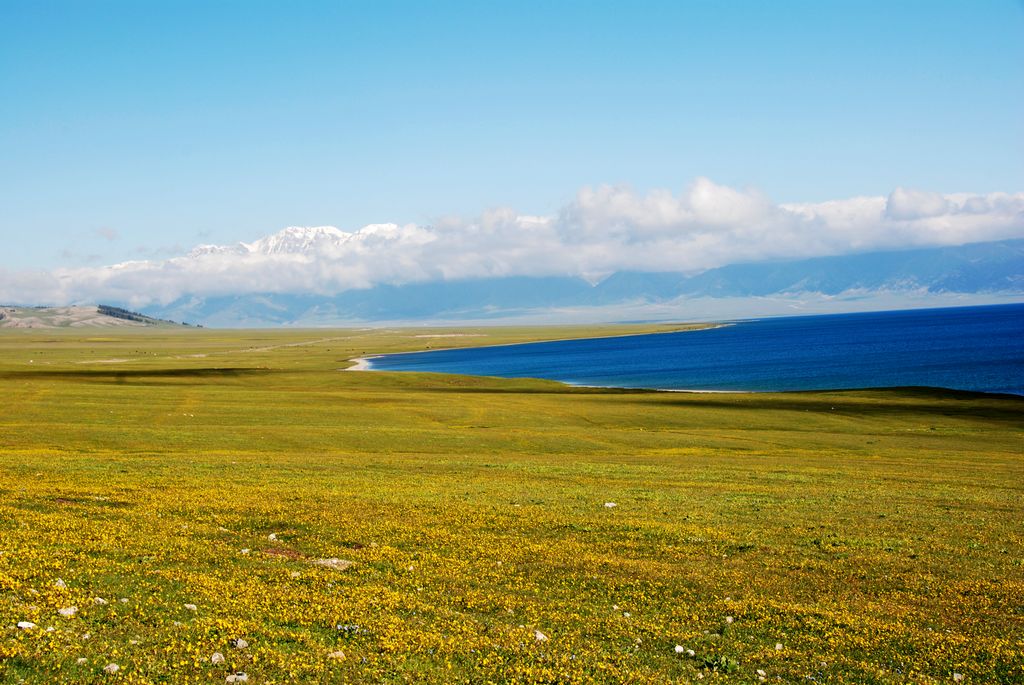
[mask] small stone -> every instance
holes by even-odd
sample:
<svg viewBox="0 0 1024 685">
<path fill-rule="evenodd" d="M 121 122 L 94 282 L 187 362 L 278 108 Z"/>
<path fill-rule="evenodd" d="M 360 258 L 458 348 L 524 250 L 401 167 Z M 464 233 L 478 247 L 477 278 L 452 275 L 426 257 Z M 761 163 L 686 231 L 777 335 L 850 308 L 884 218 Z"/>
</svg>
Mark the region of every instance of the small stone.
<svg viewBox="0 0 1024 685">
<path fill-rule="evenodd" d="M 685 653 L 686 653 L 686 656 L 690 658 L 694 658 L 696 655 L 695 651 L 691 649 L 687 649 Z"/>
<path fill-rule="evenodd" d="M 243 649 L 248 648 L 249 644 L 245 639 L 240 638 L 234 639 L 229 642 L 234 647 L 238 649 Z"/>
<path fill-rule="evenodd" d="M 605 508 L 613 508 L 617 506 L 617 503 L 613 502 L 605 502 L 604 505 Z"/>
<path fill-rule="evenodd" d="M 27 621 L 21 621 L 17 623 L 17 628 L 24 630 L 28 630 L 36 628 L 37 624 Z"/>
<path fill-rule="evenodd" d="M 128 640 L 130 645 L 135 645 L 139 644 L 139 640 L 135 639 Z"/>
<path fill-rule="evenodd" d="M 60 578 L 59 578 L 55 581 L 54 586 L 59 589 L 66 589 L 67 587 L 66 583 Z"/>
<path fill-rule="evenodd" d="M 250 554 L 251 550 L 252 549 L 246 548 L 244 548 L 240 550 L 241 554 L 246 555 Z"/>
<path fill-rule="evenodd" d="M 535 639 L 539 642 L 547 641 L 549 639 L 547 635 L 538 630 L 534 630 L 534 635 Z"/>
<path fill-rule="evenodd" d="M 277 535 L 276 533 L 272 533 L 268 535 L 268 540 L 273 541 L 277 541 Z"/>
<path fill-rule="evenodd" d="M 248 677 L 246 673 L 242 672 L 236 672 L 238 673 L 229 674 L 226 678 L 226 682 L 231 683 L 244 682 L 248 682 Z"/>
<path fill-rule="evenodd" d="M 301 573 L 297 571 L 293 571 L 289 574 L 292 579 L 296 579 L 301 577 Z"/>
<path fill-rule="evenodd" d="M 760 676 L 766 676 L 766 672 L 762 669 L 757 669 L 756 673 Z"/>
<path fill-rule="evenodd" d="M 123 598 L 119 598 L 119 602 L 123 604 L 127 604 L 129 600 L 125 597 L 121 597 Z"/>
<path fill-rule="evenodd" d="M 675 653 L 680 654 L 681 654 L 685 653 L 686 649 L 686 648 L 681 645 L 676 645 L 674 648 Z"/>
<path fill-rule="evenodd" d="M 72 617 L 76 615 L 78 611 L 77 606 L 71 606 L 59 609 L 58 613 L 65 617 Z"/>
<path fill-rule="evenodd" d="M 776 651 L 782 651 L 783 649 L 783 644 L 781 643 L 776 643 L 775 648 Z"/>
<path fill-rule="evenodd" d="M 210 660 L 212 664 L 221 664 L 225 662 L 225 657 L 219 652 L 215 652 L 211 655 Z"/>
<path fill-rule="evenodd" d="M 93 597 L 93 603 L 98 606 L 104 605 L 108 604 L 108 601 L 103 598 L 99 597 L 95 597 L 94 599 Z"/>
<path fill-rule="evenodd" d="M 119 671 L 120 669 L 119 665 L 115 663 L 110 663 L 104 667 L 104 671 L 109 674 L 113 674 Z"/>
<path fill-rule="evenodd" d="M 727 624 L 731 624 L 735 621 L 733 616 L 726 616 L 725 619 L 725 623 Z"/>
<path fill-rule="evenodd" d="M 81 665 L 88 663 L 88 659 L 83 657 L 81 657 L 76 660 L 76 664 Z"/>
<path fill-rule="evenodd" d="M 328 654 L 328 658 L 339 660 L 344 660 L 346 657 L 343 651 L 339 650 L 338 651 L 334 651 Z"/>
<path fill-rule="evenodd" d="M 193 612 L 197 611 L 197 605 L 189 603 L 185 603 L 187 604 L 184 604 L 184 608 L 188 610 Z"/>
</svg>

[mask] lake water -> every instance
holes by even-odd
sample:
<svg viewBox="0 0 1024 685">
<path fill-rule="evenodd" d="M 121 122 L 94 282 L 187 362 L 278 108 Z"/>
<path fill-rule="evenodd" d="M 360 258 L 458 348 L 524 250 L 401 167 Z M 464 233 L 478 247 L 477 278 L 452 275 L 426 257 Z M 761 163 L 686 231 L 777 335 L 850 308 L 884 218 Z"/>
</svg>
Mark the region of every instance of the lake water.
<svg viewBox="0 0 1024 685">
<path fill-rule="evenodd" d="M 523 344 L 381 356 L 372 359 L 370 368 L 393 371 L 424 371 L 506 377 L 537 377 L 584 385 L 689 390 L 776 391 L 914 386 L 926 386 L 1024 395 L 1024 304 L 780 318 L 738 322 L 716 329 L 674 333 Z"/>
</svg>

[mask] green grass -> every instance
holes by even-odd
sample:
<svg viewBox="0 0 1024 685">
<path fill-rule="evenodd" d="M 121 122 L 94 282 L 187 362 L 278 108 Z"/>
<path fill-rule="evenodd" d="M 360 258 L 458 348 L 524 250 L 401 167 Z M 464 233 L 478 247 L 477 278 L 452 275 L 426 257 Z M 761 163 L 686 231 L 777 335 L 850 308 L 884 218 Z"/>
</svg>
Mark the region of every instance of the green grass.
<svg viewBox="0 0 1024 685">
<path fill-rule="evenodd" d="M 436 330 L 5 332 L 0 338 L 4 410 L 0 416 L 0 680 L 7 682 L 220 682 L 239 669 L 253 682 L 758 682 L 760 669 L 771 682 L 919 682 L 1024 682 L 1024 400 L 923 389 L 821 393 L 707 395 L 573 388 L 547 381 L 339 371 L 360 354 L 662 329 L 638 326 L 547 329 L 478 329 L 482 337 L 424 338 Z M 331 556 L 356 562 L 344 572 L 316 566 L 310 561 Z M 67 619 L 56 610 L 74 605 L 79 614 Z M 39 625 L 31 631 L 13 627 L 23 619 Z M 224 653 L 226 664 L 209 663 L 213 652 Z M 231 648 L 234 637 L 248 640 L 247 649 Z"/>
</svg>

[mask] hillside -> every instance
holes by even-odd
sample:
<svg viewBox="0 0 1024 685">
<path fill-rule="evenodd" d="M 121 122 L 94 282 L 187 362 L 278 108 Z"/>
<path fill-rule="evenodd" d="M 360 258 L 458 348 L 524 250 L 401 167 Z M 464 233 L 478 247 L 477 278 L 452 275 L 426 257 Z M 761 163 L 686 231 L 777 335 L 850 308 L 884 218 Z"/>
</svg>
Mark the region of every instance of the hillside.
<svg viewBox="0 0 1024 685">
<path fill-rule="evenodd" d="M 105 305 L 50 307 L 0 306 L 0 328 L 46 329 L 104 327 L 179 327 L 187 325 L 148 316 L 117 307 Z"/>
</svg>

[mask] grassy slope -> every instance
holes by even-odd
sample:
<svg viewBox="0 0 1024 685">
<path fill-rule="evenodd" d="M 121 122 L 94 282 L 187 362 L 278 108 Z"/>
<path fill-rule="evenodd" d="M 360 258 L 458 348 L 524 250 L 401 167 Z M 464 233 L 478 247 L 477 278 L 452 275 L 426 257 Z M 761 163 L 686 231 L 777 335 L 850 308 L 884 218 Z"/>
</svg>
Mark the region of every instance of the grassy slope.
<svg viewBox="0 0 1024 685">
<path fill-rule="evenodd" d="M 367 353 L 621 331 L 603 329 L 483 329 L 484 338 L 420 338 L 435 331 L 149 332 L 11 332 L 0 335 L 0 373 L 5 403 L 0 428 L 0 680 L 94 682 L 109 661 L 122 666 L 115 679 L 139 682 L 223 682 L 228 669 L 245 670 L 251 682 L 674 681 L 770 678 L 847 682 L 949 681 L 955 671 L 976 682 L 1024 680 L 1024 401 L 924 390 L 768 395 L 709 395 L 576 389 L 545 381 L 484 379 L 425 374 L 339 373 L 351 357 Z M 307 563 L 322 556 L 350 559 L 357 565 L 341 573 Z M 74 619 L 55 613 L 69 604 L 80 608 Z M 676 644 L 695 650 L 695 659 L 675 654 Z M 36 622 L 37 630 L 14 629 L 20 619 Z M 239 636 L 251 643 L 241 651 L 228 643 Z M 214 651 L 225 653 L 225 665 L 208 662 Z"/>
<path fill-rule="evenodd" d="M 142 317 L 143 321 L 135 320 L 112 316 L 99 312 L 97 306 L 35 307 L 21 307 L 0 305 L 0 329 L 17 328 L 28 328 L 40 330 L 78 328 L 80 334 L 88 334 L 89 329 L 102 328 L 115 328 L 120 329 L 146 327 L 177 328 L 183 324 L 150 318 L 132 312 L 128 313 Z"/>
</svg>

